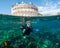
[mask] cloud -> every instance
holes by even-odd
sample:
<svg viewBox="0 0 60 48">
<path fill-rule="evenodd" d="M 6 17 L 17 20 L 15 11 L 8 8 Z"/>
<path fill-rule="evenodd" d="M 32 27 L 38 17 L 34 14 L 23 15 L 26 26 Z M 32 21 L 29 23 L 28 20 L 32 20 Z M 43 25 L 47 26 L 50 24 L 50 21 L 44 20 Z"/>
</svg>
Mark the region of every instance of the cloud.
<svg viewBox="0 0 60 48">
<path fill-rule="evenodd" d="M 46 6 L 38 6 L 38 8 L 39 12 L 43 14 L 43 15 L 46 14 L 56 15 L 58 11 L 59 13 L 60 9 L 60 7 L 59 9 L 57 4 L 52 4 L 54 5 Z"/>
<path fill-rule="evenodd" d="M 60 2 L 57 3 L 60 4 Z"/>
</svg>

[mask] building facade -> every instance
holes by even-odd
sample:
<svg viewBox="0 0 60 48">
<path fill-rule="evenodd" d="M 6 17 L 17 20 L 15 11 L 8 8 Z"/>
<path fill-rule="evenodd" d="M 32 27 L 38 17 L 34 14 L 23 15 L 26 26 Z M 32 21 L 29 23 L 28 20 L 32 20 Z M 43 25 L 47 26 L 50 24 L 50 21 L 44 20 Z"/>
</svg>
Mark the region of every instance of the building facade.
<svg viewBox="0 0 60 48">
<path fill-rule="evenodd" d="M 22 2 L 21 4 L 17 4 L 13 6 L 12 5 L 11 12 L 12 15 L 23 16 L 37 16 L 38 14 L 38 8 L 34 5 L 30 3 L 29 4 L 25 3 Z"/>
</svg>

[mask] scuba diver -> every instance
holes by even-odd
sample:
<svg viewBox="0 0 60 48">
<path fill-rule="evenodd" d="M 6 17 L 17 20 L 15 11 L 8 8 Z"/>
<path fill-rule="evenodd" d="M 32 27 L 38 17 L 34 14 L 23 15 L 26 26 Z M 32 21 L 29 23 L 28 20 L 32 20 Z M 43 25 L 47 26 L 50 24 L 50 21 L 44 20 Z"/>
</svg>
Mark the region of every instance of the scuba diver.
<svg viewBox="0 0 60 48">
<path fill-rule="evenodd" d="M 27 38 L 25 37 L 28 36 L 32 31 L 32 29 L 29 21 L 27 21 L 26 24 L 26 26 L 22 26 L 24 25 L 20 26 L 21 29 L 23 29 L 23 38 Z"/>
</svg>

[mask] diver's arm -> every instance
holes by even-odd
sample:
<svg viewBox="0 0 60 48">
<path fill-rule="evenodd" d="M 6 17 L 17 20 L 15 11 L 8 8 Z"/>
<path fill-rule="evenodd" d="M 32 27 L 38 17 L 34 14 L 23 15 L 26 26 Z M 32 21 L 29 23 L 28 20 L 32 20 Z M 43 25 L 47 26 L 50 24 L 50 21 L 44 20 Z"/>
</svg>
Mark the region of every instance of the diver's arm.
<svg viewBox="0 0 60 48">
<path fill-rule="evenodd" d="M 26 29 L 23 29 L 23 33 L 24 33 Z"/>
</svg>

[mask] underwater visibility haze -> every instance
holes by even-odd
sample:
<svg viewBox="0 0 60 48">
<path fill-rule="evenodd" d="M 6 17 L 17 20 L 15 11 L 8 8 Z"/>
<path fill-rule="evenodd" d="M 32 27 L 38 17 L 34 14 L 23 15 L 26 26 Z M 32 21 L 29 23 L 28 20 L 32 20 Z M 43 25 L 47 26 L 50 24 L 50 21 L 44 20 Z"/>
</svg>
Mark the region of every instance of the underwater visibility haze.
<svg viewBox="0 0 60 48">
<path fill-rule="evenodd" d="M 51 16 L 37 17 L 22 17 L 21 15 L 21 17 L 9 15 L 0 15 L 0 48 L 60 48 L 60 15 Z M 25 35 L 28 37 L 24 38 L 23 37 L 23 31 L 20 27 L 21 24 L 25 25 L 26 23 L 26 21 L 30 21 L 33 32 L 32 30 L 31 32 L 29 35 Z"/>
</svg>

